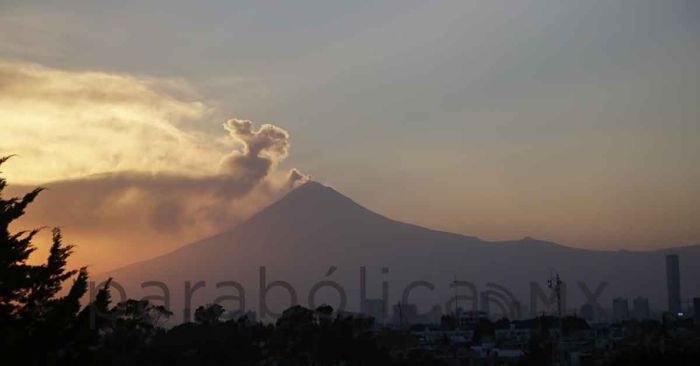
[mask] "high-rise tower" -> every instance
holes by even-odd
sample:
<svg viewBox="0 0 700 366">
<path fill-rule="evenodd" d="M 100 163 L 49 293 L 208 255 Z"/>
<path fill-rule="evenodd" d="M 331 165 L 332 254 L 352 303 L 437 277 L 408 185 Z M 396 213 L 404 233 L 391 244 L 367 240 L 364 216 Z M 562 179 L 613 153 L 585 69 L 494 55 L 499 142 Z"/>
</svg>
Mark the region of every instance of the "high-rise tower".
<svg viewBox="0 0 700 366">
<path fill-rule="evenodd" d="M 680 278 L 679 265 L 679 256 L 674 254 L 674 255 L 666 255 L 666 271 L 668 295 L 668 311 L 673 314 L 677 314 L 681 312 Z"/>
</svg>

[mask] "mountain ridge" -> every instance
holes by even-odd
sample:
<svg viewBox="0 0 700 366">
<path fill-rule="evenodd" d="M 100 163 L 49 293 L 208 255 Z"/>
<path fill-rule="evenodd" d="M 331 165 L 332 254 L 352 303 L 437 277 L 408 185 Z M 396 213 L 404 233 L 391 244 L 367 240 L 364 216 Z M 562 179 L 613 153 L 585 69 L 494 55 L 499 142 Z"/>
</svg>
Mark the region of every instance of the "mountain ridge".
<svg viewBox="0 0 700 366">
<path fill-rule="evenodd" d="M 435 285 L 435 290 L 415 298 L 416 304 L 438 303 L 454 294 L 448 285 L 456 278 L 466 279 L 477 287 L 492 283 L 509 288 L 525 305 L 533 284 L 544 284 L 552 272 L 558 272 L 572 287 L 571 302 L 580 302 L 586 298 L 579 288 L 604 283 L 607 290 L 601 299 L 607 303 L 614 296 L 647 296 L 654 306 L 661 307 L 665 299 L 665 253 L 680 253 L 684 295 L 700 293 L 700 245 L 649 251 L 607 251 L 573 248 L 556 243 L 529 238 L 512 241 L 493 242 L 459 234 L 435 230 L 393 220 L 364 207 L 333 189 L 316 182 L 309 182 L 297 188 L 238 225 L 220 233 L 184 246 L 163 255 L 113 270 L 102 275 L 113 278 L 133 292 L 143 293 L 142 282 L 155 280 L 181 287 L 183 283 L 202 281 L 209 284 L 233 280 L 245 287 L 248 294 L 262 293 L 255 283 L 263 283 L 261 271 L 292 284 L 303 293 L 328 273 L 350 293 L 359 292 L 358 273 L 363 267 L 372 273 L 372 278 L 387 278 L 393 288 L 403 288 L 417 280 Z M 201 291 L 210 297 L 217 295 L 214 287 Z M 182 294 L 182 288 L 176 288 L 172 294 Z M 393 300 L 401 294 L 392 292 Z"/>
<path fill-rule="evenodd" d="M 419 225 L 395 220 L 366 208 L 333 188 L 315 181 L 308 181 L 289 192 L 283 197 L 267 206 L 246 220 L 219 233 L 198 240 L 157 256 L 106 271 L 108 273 L 127 268 L 131 266 L 163 257 L 180 251 L 190 246 L 195 246 L 209 240 L 228 235 L 242 225 L 251 220 L 257 220 L 269 210 L 274 210 L 281 205 L 286 205 L 293 201 L 293 203 L 306 203 L 318 200 L 321 195 L 326 199 L 331 198 L 337 202 L 341 202 L 363 212 L 394 223 L 445 235 L 452 235 L 477 241 L 484 244 L 497 245 L 541 245 L 557 248 L 580 251 L 612 253 L 619 252 L 639 253 L 664 252 L 700 247 L 700 244 L 694 244 L 646 250 L 629 250 L 625 249 L 613 250 L 582 248 L 570 246 L 553 241 L 537 239 L 529 236 L 516 240 L 501 240 L 495 241 L 485 240 L 478 237 L 447 231 L 433 229 Z M 308 197 L 313 197 L 313 200 L 308 200 Z"/>
</svg>

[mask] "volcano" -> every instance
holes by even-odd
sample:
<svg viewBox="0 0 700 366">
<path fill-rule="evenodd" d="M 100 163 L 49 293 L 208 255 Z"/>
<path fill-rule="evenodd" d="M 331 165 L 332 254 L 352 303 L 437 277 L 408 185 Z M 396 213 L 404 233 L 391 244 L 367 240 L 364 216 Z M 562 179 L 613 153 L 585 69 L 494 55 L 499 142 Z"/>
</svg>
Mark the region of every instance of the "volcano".
<svg viewBox="0 0 700 366">
<path fill-rule="evenodd" d="M 386 287 L 387 303 L 394 304 L 400 301 L 415 303 L 421 311 L 438 307 L 447 312 L 451 300 L 457 295 L 465 307 L 473 309 L 481 306 L 479 299 L 481 292 L 498 292 L 492 301 L 517 303 L 523 310 L 522 316 L 547 310 L 548 290 L 545 284 L 553 273 L 558 273 L 565 283 L 565 311 L 576 311 L 580 305 L 588 301 L 598 304 L 602 309 L 609 308 L 613 297 L 648 297 L 653 308 L 666 309 L 665 255 L 672 254 L 680 255 L 683 298 L 700 295 L 700 245 L 652 251 L 603 251 L 576 249 L 555 243 L 528 238 L 512 241 L 490 242 L 474 237 L 433 230 L 393 220 L 369 210 L 331 188 L 316 182 L 307 182 L 247 220 L 216 235 L 182 247 L 172 252 L 153 259 L 129 265 L 106 274 L 124 288 L 128 297 L 137 298 L 163 293 L 159 287 L 143 283 L 157 281 L 167 286 L 170 308 L 188 318 L 185 310 L 227 295 L 236 296 L 235 307 L 258 311 L 263 304 L 276 312 L 294 303 L 307 306 L 323 302 L 352 311 L 360 310 L 362 298 L 382 298 Z"/>
</svg>

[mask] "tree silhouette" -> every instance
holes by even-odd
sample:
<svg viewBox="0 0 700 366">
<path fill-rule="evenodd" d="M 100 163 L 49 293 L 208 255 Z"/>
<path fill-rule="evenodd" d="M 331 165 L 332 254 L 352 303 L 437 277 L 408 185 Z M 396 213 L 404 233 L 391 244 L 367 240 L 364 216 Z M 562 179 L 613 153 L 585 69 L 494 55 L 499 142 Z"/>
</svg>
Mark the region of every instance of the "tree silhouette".
<svg viewBox="0 0 700 366">
<path fill-rule="evenodd" d="M 298 305 L 286 309 L 274 324 L 265 324 L 242 317 L 221 320 L 225 310 L 221 305 L 213 304 L 198 307 L 195 312 L 195 323 L 184 323 L 167 330 L 161 326 L 173 314 L 164 307 L 151 304 L 145 300 L 128 300 L 112 306 L 110 290 L 111 279 L 107 280 L 87 306 L 81 309 L 80 300 L 87 292 L 87 269 L 71 270 L 65 269 L 74 246 L 64 244 L 60 229 L 53 229 L 51 246 L 46 262 L 38 265 L 29 264 L 28 259 L 35 249 L 32 242 L 39 229 L 10 233 L 10 225 L 20 217 L 43 189 L 39 188 L 19 197 L 4 199 L 2 194 L 7 182 L 0 177 L 0 365 L 146 365 L 150 366 L 217 365 L 333 366 L 338 365 L 425 365 L 464 364 L 465 360 L 458 353 L 462 345 L 452 344 L 446 333 L 435 345 L 423 346 L 417 337 L 404 329 L 376 328 L 371 318 L 337 311 L 325 304 L 311 310 Z M 672 322 L 621 323 L 628 335 L 618 348 L 589 355 L 598 364 L 625 365 L 696 365 L 700 352 L 700 335 L 689 319 Z M 532 334 L 518 365 L 552 365 L 556 341 L 551 331 L 561 327 L 564 336 L 574 337 L 591 328 L 582 318 L 542 316 L 528 321 Z M 511 322 L 504 318 L 496 322 L 481 319 L 473 325 L 475 342 L 493 340 L 496 328 L 510 327 Z M 442 317 L 441 330 L 459 330 L 461 326 L 454 316 L 446 315 Z M 424 326 L 414 326 L 413 331 L 429 329 Z M 65 290 L 65 282 L 71 280 L 73 284 Z M 0 166 L 6 160 L 0 157 Z"/>
<path fill-rule="evenodd" d="M 43 189 L 37 188 L 20 198 L 16 197 L 4 199 L 2 193 L 7 183 L 4 178 L 0 178 L 0 330 L 0 352 L 6 360 L 20 360 L 24 363 L 39 364 L 56 361 L 60 351 L 65 351 L 65 337 L 73 332 L 76 317 L 80 309 L 79 299 L 87 292 L 87 271 L 84 267 L 79 270 L 66 270 L 67 259 L 72 252 L 73 246 L 63 244 L 60 229 L 53 229 L 52 243 L 49 256 L 45 264 L 33 265 L 27 263 L 29 257 L 36 248 L 31 242 L 40 229 L 10 233 L 10 225 L 24 214 L 27 207 Z M 64 282 L 75 275 L 74 281 L 67 294 L 61 297 L 57 296 Z M 7 161 L 10 157 L 1 157 L 0 165 Z M 37 352 L 36 344 L 41 344 L 42 348 Z"/>
<path fill-rule="evenodd" d="M 195 311 L 194 318 L 197 323 L 210 325 L 220 321 L 220 317 L 224 314 L 225 310 L 221 305 L 217 304 L 210 304 L 203 306 L 199 306 Z"/>
</svg>

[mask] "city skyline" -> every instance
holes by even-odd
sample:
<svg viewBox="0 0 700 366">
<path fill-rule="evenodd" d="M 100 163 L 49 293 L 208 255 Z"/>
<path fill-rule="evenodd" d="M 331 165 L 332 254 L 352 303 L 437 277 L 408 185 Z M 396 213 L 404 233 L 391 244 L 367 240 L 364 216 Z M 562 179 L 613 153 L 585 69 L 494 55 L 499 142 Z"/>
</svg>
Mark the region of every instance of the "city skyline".
<svg viewBox="0 0 700 366">
<path fill-rule="evenodd" d="M 503 2 L 428 5 L 417 2 L 389 2 L 369 7 L 310 3 L 298 5 L 167 3 L 169 16 L 163 17 L 157 4 L 95 2 L 89 6 L 71 1 L 58 5 L 6 1 L 0 7 L 0 73 L 3 81 L 0 96 L 0 154 L 18 154 L 2 169 L 11 183 L 29 188 L 38 184 L 61 186 L 47 191 L 22 223 L 29 228 L 49 221 L 64 227 L 66 237 L 77 242 L 103 242 L 116 249 L 125 241 L 133 247 L 113 255 L 121 262 L 158 255 L 242 221 L 284 193 L 284 182 L 291 170 L 337 188 L 371 209 L 405 222 L 491 240 L 511 240 L 529 236 L 579 248 L 615 250 L 656 249 L 700 243 L 700 176 L 694 162 L 698 152 L 697 62 L 698 10 L 694 2 L 585 3 Z M 216 205 L 209 201 L 218 188 L 210 181 L 230 172 L 222 162 L 249 146 L 241 133 L 221 126 L 232 119 L 252 121 L 252 132 L 269 122 L 282 137 L 279 151 L 270 153 L 271 168 L 263 173 L 237 170 L 234 177 L 254 184 Z M 98 192 L 107 188 L 121 200 L 106 203 L 96 193 L 86 194 L 82 203 L 104 210 L 56 212 L 45 206 L 69 200 L 73 191 Z M 173 207 L 183 213 L 176 218 L 161 216 Z M 147 216 L 135 221 L 127 212 L 143 211 Z"/>
<path fill-rule="evenodd" d="M 185 0 L 0 0 L 0 365 L 220 366 L 224 365 L 273 366 L 486 366 L 696 366 L 700 353 L 700 0 L 465 0 L 442 2 L 391 0 L 367 2 L 300 0 L 292 2 Z"/>
</svg>

